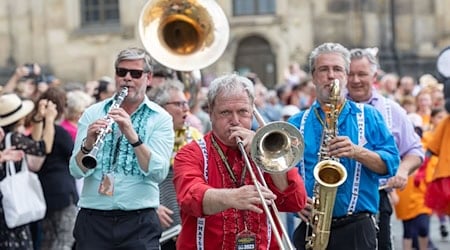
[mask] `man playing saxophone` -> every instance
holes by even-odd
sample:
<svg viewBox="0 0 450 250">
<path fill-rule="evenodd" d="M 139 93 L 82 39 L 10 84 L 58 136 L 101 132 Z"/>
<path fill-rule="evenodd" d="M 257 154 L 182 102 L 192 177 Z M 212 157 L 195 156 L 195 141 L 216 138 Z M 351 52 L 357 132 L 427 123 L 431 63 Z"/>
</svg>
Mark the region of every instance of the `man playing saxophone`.
<svg viewBox="0 0 450 250">
<path fill-rule="evenodd" d="M 299 128 L 305 139 L 305 146 L 304 157 L 297 166 L 299 174 L 304 178 L 308 197 L 308 204 L 299 214 L 303 221 L 296 229 L 294 235 L 294 244 L 297 249 L 307 249 L 306 244 L 314 249 L 377 249 L 376 232 L 376 227 L 373 215 L 378 211 L 378 177 L 395 174 L 399 162 L 398 151 L 393 137 L 390 133 L 380 113 L 370 106 L 356 103 L 345 99 L 343 91 L 338 92 L 336 99 L 329 95 L 336 90 L 334 84 L 339 84 L 339 89 L 345 89 L 350 65 L 350 53 L 345 47 L 336 43 L 326 43 L 319 46 L 312 51 L 309 61 L 313 82 L 316 87 L 316 93 L 317 99 L 311 107 L 291 117 L 288 122 Z M 343 166 L 347 173 L 347 178 L 337 189 L 331 214 L 323 215 L 327 218 L 320 223 L 329 223 L 331 231 L 327 245 L 321 246 L 315 242 L 309 242 L 321 236 L 310 237 L 311 233 L 320 234 L 324 232 L 314 229 L 322 225 L 309 226 L 309 222 L 315 223 L 311 217 L 324 211 L 313 210 L 312 200 L 317 182 L 313 174 L 314 168 L 324 159 L 334 159 Z M 323 178 L 332 178 L 325 173 Z M 324 192 L 318 195 L 326 195 Z"/>
<path fill-rule="evenodd" d="M 126 89 L 113 97 L 93 105 L 86 109 L 79 121 L 77 135 L 73 152 L 70 162 L 70 173 L 77 178 L 84 178 L 83 190 L 78 204 L 81 208 L 78 214 L 74 231 L 77 249 L 159 249 L 159 239 L 162 231 L 156 211 L 159 205 L 159 194 L 158 183 L 164 180 L 168 172 L 170 159 L 174 142 L 174 136 L 172 118 L 165 110 L 147 98 L 146 89 L 152 79 L 151 59 L 148 53 L 138 48 L 131 48 L 120 51 L 115 62 L 115 74 L 116 90 Z M 94 164 L 85 165 L 83 160 L 93 158 Z M 95 154 L 90 151 L 97 147 Z"/>
</svg>

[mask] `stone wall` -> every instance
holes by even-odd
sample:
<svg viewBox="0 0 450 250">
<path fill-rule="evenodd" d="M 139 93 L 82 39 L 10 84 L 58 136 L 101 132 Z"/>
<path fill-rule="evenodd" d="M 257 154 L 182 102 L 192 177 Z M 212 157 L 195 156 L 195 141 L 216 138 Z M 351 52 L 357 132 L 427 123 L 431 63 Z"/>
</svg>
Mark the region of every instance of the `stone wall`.
<svg viewBox="0 0 450 250">
<path fill-rule="evenodd" d="M 273 16 L 232 17 L 232 0 L 217 0 L 229 18 L 231 30 L 229 43 L 225 52 L 217 62 L 203 71 L 208 72 L 228 72 L 234 70 L 233 61 L 240 41 L 250 35 L 258 35 L 267 40 L 276 56 L 277 78 L 281 81 L 283 71 L 291 61 L 297 61 L 306 66 L 309 52 L 318 44 L 329 41 L 339 42 L 349 47 L 380 47 L 381 64 L 389 71 L 399 68 L 402 73 L 411 73 L 417 75 L 424 71 L 434 70 L 433 65 L 436 56 L 441 50 L 450 45 L 450 15 L 446 14 L 450 6 L 450 0 L 395 0 L 395 12 L 391 12 L 391 0 L 303 0 L 277 0 L 277 13 Z M 120 25 L 87 30 L 80 28 L 80 1 L 68 0 L 5 0 L 0 3 L 0 73 L 7 74 L 17 65 L 29 62 L 36 62 L 48 68 L 65 81 L 84 81 L 98 78 L 104 75 L 113 76 L 113 63 L 115 56 L 120 49 L 131 46 L 142 46 L 137 30 L 137 24 L 140 11 L 146 0 L 120 1 Z M 392 20 L 395 20 L 395 33 L 392 32 Z"/>
</svg>

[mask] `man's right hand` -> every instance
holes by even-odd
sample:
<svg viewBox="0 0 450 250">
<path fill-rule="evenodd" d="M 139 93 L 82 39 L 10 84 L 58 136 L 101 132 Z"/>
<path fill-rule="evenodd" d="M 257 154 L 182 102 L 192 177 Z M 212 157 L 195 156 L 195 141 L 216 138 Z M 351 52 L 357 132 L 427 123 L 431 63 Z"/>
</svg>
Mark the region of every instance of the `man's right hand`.
<svg viewBox="0 0 450 250">
<path fill-rule="evenodd" d="M 164 229 L 170 227 L 173 222 L 173 219 L 170 217 L 172 216 L 174 212 L 168 208 L 163 205 L 160 205 L 157 210 L 157 214 L 159 218 L 161 225 L 163 228 Z"/>
<path fill-rule="evenodd" d="M 262 204 L 262 200 L 257 190 L 255 185 L 245 185 L 235 189 L 230 189 L 231 193 L 231 207 L 241 210 L 249 210 L 258 213 L 262 213 L 265 211 L 258 206 Z M 271 205 L 274 201 L 276 199 L 276 195 L 269 189 L 261 185 L 260 186 L 262 197 L 267 205 Z"/>
</svg>

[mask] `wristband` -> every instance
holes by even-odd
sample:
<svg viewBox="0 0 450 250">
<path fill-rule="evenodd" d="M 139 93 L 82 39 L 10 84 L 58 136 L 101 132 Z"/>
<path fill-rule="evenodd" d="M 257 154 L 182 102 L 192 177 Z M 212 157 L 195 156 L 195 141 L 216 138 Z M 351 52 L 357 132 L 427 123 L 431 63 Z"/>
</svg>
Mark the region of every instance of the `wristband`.
<svg viewBox="0 0 450 250">
<path fill-rule="evenodd" d="M 35 123 L 39 123 L 43 121 L 43 118 L 39 119 L 41 120 L 36 119 L 36 116 L 32 116 L 31 121 Z"/>
<path fill-rule="evenodd" d="M 144 143 L 142 141 L 140 138 L 141 137 L 138 137 L 138 141 L 134 143 L 130 143 L 133 147 L 134 148 L 139 146 Z"/>
<path fill-rule="evenodd" d="M 81 150 L 83 154 L 89 154 L 92 149 L 87 149 L 85 145 L 86 139 L 87 138 L 84 138 L 81 145 Z"/>
</svg>

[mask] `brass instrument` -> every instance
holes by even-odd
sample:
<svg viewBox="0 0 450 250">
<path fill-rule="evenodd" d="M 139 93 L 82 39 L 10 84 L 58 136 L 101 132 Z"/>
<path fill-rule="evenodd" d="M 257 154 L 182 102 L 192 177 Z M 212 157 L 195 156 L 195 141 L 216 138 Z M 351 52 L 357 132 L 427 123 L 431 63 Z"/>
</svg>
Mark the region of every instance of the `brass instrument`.
<svg viewBox="0 0 450 250">
<path fill-rule="evenodd" d="M 272 122 L 266 125 L 254 106 L 254 114 L 261 128 L 255 133 L 251 146 L 251 152 L 252 158 L 258 167 L 259 176 L 262 183 L 259 182 L 253 170 L 242 141 L 238 138 L 237 142 L 241 153 L 244 157 L 245 164 L 259 195 L 264 211 L 268 218 L 280 249 L 282 250 L 286 249 L 293 250 L 294 248 L 280 218 L 278 210 L 274 202 L 271 205 L 274 215 L 277 220 L 276 222 L 262 194 L 261 185 L 267 186 L 260 168 L 267 172 L 273 174 L 286 172 L 297 164 L 303 154 L 304 144 L 303 137 L 297 128 L 286 122 Z M 280 227 L 284 240 L 282 239 L 278 230 L 278 226 Z"/>
<path fill-rule="evenodd" d="M 218 59 L 224 51 L 228 43 L 229 35 L 229 25 L 226 16 L 220 6 L 213 0 L 150 0 L 145 5 L 142 10 L 139 18 L 138 27 L 141 40 L 145 48 L 154 59 L 164 66 L 180 71 L 191 71 L 201 69 L 207 67 Z"/>
<path fill-rule="evenodd" d="M 337 124 L 339 112 L 338 103 L 340 95 L 340 89 L 339 82 L 336 78 L 331 85 L 330 94 L 330 103 L 328 104 L 329 110 L 326 114 L 326 121 L 323 129 L 322 142 L 318 155 L 319 161 L 314 168 L 314 177 L 316 182 L 314 187 L 312 215 L 310 221 L 312 228 L 312 232 L 311 236 L 307 236 L 307 242 L 306 249 L 323 250 L 327 247 L 329 238 L 332 216 L 337 189 L 347 178 L 347 172 L 344 166 L 340 163 L 338 158 L 328 156 L 327 147 L 331 139 L 337 136 Z"/>
<path fill-rule="evenodd" d="M 160 64 L 170 69 L 177 71 L 177 76 L 184 84 L 190 95 L 189 102 L 189 106 L 192 108 L 196 99 L 201 78 L 201 74 L 200 70 L 215 62 L 223 53 L 228 43 L 229 37 L 229 26 L 227 18 L 220 6 L 213 0 L 149 0 L 144 6 L 140 14 L 138 22 L 138 28 L 141 41 L 144 47 L 151 56 L 154 59 Z M 186 142 L 190 142 L 194 138 L 189 128 L 190 124 L 185 123 L 185 136 Z M 172 234 L 168 231 L 170 237 L 176 236 L 181 228 L 178 227 Z"/>
<path fill-rule="evenodd" d="M 87 168 L 91 169 L 96 167 L 97 166 L 97 162 L 96 155 L 97 154 L 99 149 L 103 146 L 105 135 L 110 131 L 112 126 L 114 122 L 114 120 L 109 117 L 108 114 L 110 110 L 120 107 L 123 101 L 128 94 L 128 87 L 122 87 L 120 92 L 115 94 L 114 100 L 104 119 L 108 122 L 108 124 L 106 128 L 102 128 L 99 133 L 94 144 L 92 149 L 89 153 L 89 154 L 83 156 L 81 160 L 83 165 Z"/>
<path fill-rule="evenodd" d="M 201 80 L 201 74 L 200 70 L 215 62 L 222 54 L 226 48 L 229 38 L 229 26 L 227 18 L 220 6 L 213 0 L 151 0 L 146 3 L 141 12 L 138 23 L 138 27 L 140 38 L 144 47 L 155 60 L 160 64 L 171 69 L 175 70 L 180 81 L 182 81 L 189 96 L 189 107 L 191 108 L 195 106 Z"/>
</svg>

